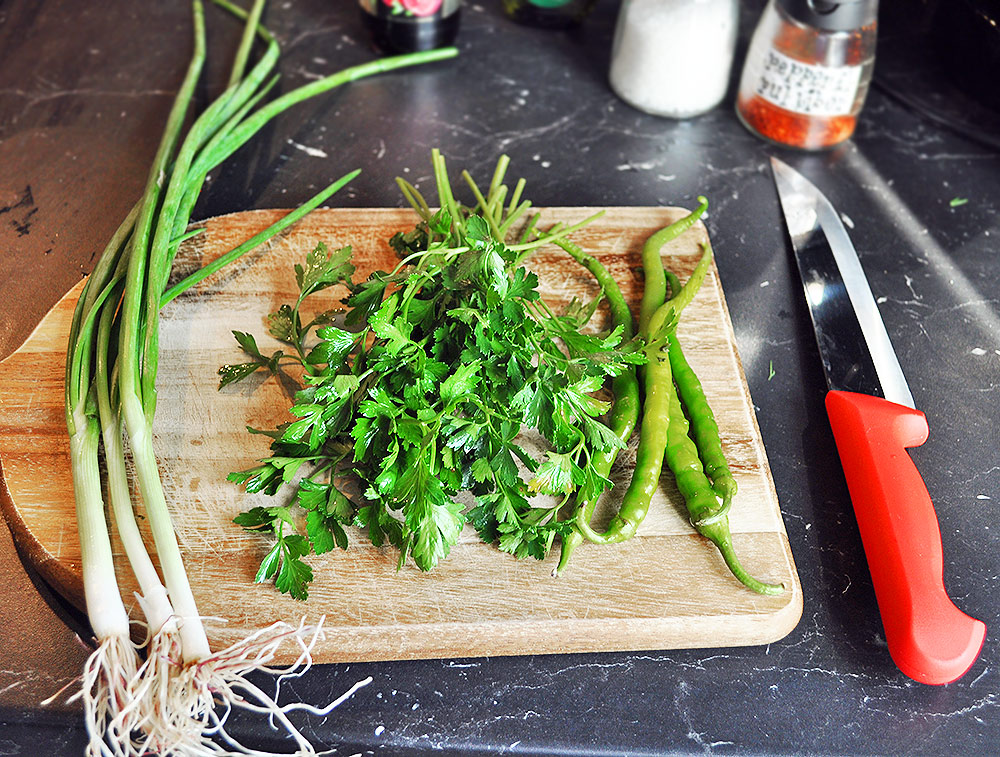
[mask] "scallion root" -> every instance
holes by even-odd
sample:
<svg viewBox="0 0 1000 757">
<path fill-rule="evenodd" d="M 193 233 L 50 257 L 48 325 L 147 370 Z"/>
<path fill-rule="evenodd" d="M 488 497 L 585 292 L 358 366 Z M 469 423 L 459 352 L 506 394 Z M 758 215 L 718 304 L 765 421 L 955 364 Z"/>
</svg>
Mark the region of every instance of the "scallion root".
<svg viewBox="0 0 1000 757">
<path fill-rule="evenodd" d="M 135 725 L 135 712 L 130 712 L 131 691 L 139 660 L 136 650 L 128 638 L 112 636 L 104 639 L 89 657 L 84 668 L 80 691 L 70 701 L 82 698 L 88 741 L 86 752 L 87 757 L 120 756 L 129 754 L 129 736 Z"/>
<path fill-rule="evenodd" d="M 312 649 L 324 636 L 321 619 L 316 625 L 307 625 L 303 619 L 297 627 L 285 622 L 278 622 L 196 662 L 186 664 L 182 661 L 180 640 L 175 624 L 167 627 L 151 639 L 147 659 L 138 671 L 130 691 L 140 710 L 128 720 L 134 730 L 127 755 L 164 754 L 198 757 L 236 754 L 262 757 L 280 754 L 246 747 L 226 731 L 226 724 L 233 710 L 238 709 L 266 716 L 273 728 L 283 732 L 294 745 L 296 755 L 314 755 L 318 753 L 288 716 L 298 710 L 324 717 L 359 689 L 371 682 L 370 678 L 357 683 L 323 709 L 297 702 L 280 705 L 280 685 L 286 678 L 302 676 L 312 665 Z M 278 650 L 287 643 L 298 646 L 298 656 L 291 665 L 280 667 L 273 666 Z M 249 680 L 252 673 L 266 673 L 278 676 L 273 696 Z"/>
</svg>

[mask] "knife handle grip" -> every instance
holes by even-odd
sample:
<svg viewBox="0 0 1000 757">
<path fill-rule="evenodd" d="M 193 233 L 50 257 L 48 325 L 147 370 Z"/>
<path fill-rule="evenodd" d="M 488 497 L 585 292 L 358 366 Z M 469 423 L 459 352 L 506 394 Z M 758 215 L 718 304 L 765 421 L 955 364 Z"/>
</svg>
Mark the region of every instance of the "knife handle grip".
<svg viewBox="0 0 1000 757">
<path fill-rule="evenodd" d="M 900 670 L 916 681 L 927 684 L 947 684 L 962 676 L 976 660 L 985 638 L 986 626 L 957 608 L 945 591 L 943 580 L 943 558 L 940 526 L 925 483 L 905 448 L 919 446 L 928 438 L 928 425 L 923 412 L 877 397 L 833 390 L 826 395 L 826 407 L 856 514 L 891 657 Z"/>
</svg>

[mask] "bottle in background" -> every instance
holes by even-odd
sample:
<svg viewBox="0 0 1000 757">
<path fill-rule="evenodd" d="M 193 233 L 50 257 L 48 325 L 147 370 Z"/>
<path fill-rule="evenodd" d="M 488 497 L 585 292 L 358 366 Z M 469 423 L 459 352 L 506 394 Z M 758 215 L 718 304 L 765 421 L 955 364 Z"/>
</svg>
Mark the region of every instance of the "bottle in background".
<svg viewBox="0 0 1000 757">
<path fill-rule="evenodd" d="M 563 29 L 578 25 L 590 13 L 597 0 L 502 0 L 503 9 L 507 17 L 520 24 L 551 29 Z"/>
<path fill-rule="evenodd" d="M 704 113 L 718 105 L 727 92 L 738 29 L 739 13 L 738 0 L 622 0 L 612 48 L 609 82 L 616 94 L 632 106 L 655 115 L 676 118 L 688 118 Z"/>
<path fill-rule="evenodd" d="M 364 24 L 371 35 L 373 43 L 380 52 L 387 54 L 401 54 L 428 50 L 450 45 L 454 42 L 459 27 L 461 0 L 360 0 L 360 10 Z"/>
<path fill-rule="evenodd" d="M 808 150 L 830 148 L 849 138 L 853 133 L 870 84 L 874 63 L 876 40 L 877 0 L 769 0 L 751 40 L 743 69 L 737 100 L 737 113 L 746 127 L 763 138 L 782 145 Z"/>
</svg>

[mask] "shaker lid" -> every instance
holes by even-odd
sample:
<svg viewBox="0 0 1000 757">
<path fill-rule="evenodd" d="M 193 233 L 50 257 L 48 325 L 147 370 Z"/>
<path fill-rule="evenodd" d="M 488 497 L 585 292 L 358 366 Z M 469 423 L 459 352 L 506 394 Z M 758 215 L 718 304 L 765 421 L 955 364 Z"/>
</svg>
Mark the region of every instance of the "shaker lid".
<svg viewBox="0 0 1000 757">
<path fill-rule="evenodd" d="M 796 21 L 817 28 L 830 31 L 845 31 L 870 25 L 876 21 L 878 0 L 777 0 L 783 9 Z"/>
</svg>

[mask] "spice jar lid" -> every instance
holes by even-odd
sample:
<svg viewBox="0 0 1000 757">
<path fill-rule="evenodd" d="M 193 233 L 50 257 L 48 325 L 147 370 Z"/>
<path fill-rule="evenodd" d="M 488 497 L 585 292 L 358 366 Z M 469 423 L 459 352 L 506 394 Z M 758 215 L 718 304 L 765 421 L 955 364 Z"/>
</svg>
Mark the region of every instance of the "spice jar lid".
<svg viewBox="0 0 1000 757">
<path fill-rule="evenodd" d="M 789 16 L 803 24 L 829 31 L 846 31 L 867 26 L 875 22 L 877 15 L 878 0 L 777 0 Z"/>
</svg>

